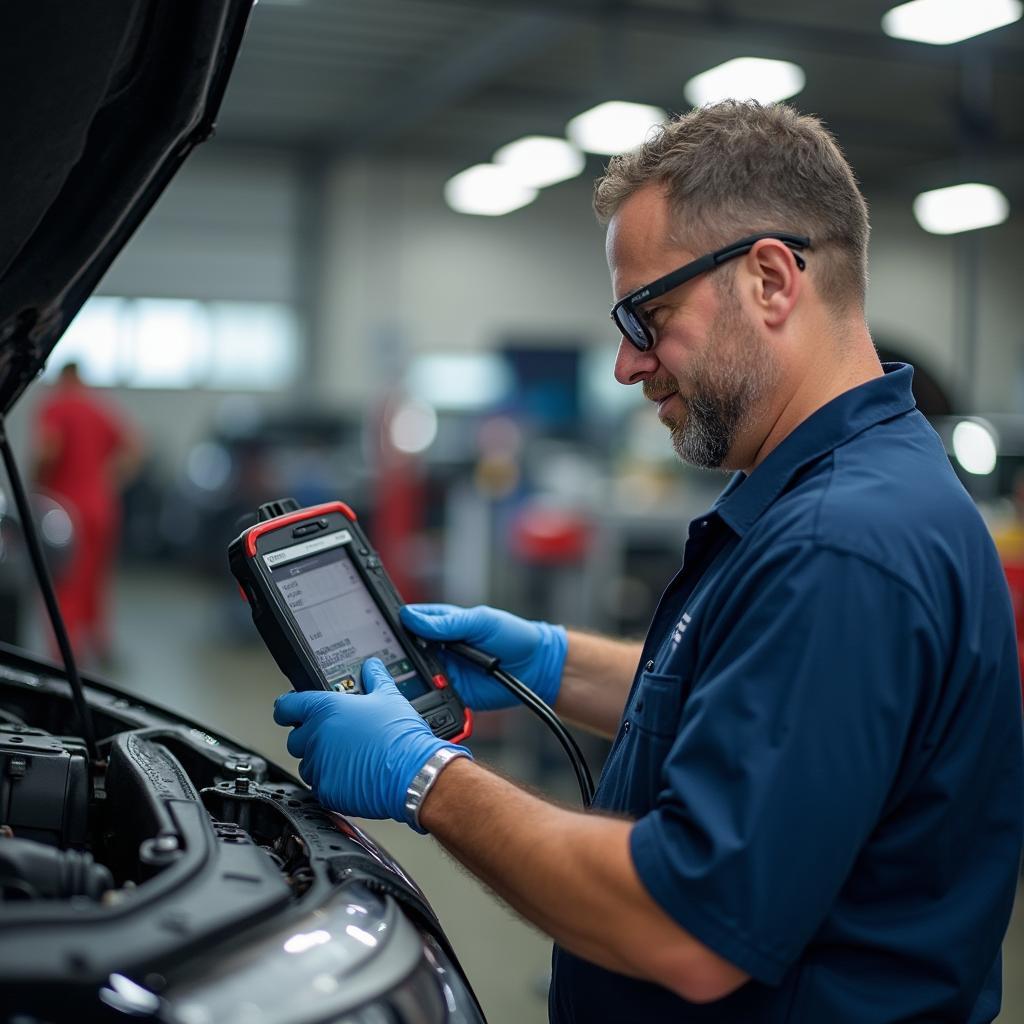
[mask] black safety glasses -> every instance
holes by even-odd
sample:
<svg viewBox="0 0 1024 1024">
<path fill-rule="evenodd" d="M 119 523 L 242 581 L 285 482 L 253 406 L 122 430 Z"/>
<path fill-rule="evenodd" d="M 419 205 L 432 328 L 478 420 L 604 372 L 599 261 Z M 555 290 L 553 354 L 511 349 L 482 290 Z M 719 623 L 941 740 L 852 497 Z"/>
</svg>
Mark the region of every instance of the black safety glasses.
<svg viewBox="0 0 1024 1024">
<path fill-rule="evenodd" d="M 782 242 L 793 251 L 798 268 L 803 271 L 807 265 L 798 250 L 810 247 L 811 243 L 807 237 L 781 232 L 766 232 L 749 236 L 701 257 L 632 292 L 617 302 L 613 307 L 610 315 L 622 334 L 640 351 L 648 351 L 654 346 L 654 339 L 647 325 L 638 311 L 639 307 L 729 260 L 748 253 L 755 243 L 763 239 L 774 239 Z"/>
</svg>

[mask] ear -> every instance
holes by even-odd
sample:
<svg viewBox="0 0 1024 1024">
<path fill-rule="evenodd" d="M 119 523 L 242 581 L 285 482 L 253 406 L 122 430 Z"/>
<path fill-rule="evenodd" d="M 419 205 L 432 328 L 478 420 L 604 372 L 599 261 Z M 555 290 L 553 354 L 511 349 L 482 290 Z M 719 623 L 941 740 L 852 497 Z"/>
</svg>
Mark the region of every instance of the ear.
<svg viewBox="0 0 1024 1024">
<path fill-rule="evenodd" d="M 753 298 L 763 323 L 769 328 L 779 328 L 784 325 L 795 307 L 803 287 L 803 276 L 806 271 L 800 271 L 795 253 L 780 241 L 773 239 L 763 239 L 757 242 L 745 258 L 747 267 L 753 278 Z"/>
</svg>

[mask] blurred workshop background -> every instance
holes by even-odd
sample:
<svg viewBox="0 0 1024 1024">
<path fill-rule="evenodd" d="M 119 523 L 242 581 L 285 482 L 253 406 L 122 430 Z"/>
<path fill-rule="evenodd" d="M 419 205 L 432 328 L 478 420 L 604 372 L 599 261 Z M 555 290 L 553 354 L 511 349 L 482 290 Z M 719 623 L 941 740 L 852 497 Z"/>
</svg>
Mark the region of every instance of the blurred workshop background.
<svg viewBox="0 0 1024 1024">
<path fill-rule="evenodd" d="M 921 0 L 890 12 L 885 0 L 830 5 L 803 0 L 390 0 L 260 0 L 211 140 L 190 159 L 56 348 L 45 377 L 10 418 L 18 446 L 31 460 L 36 416 L 63 363 L 77 362 L 83 380 L 137 439 L 140 457 L 125 485 L 109 648 L 93 651 L 93 666 L 126 690 L 179 710 L 288 764 L 283 731 L 270 724 L 271 701 L 286 685 L 257 637 L 227 569 L 225 550 L 240 517 L 268 499 L 291 495 L 304 504 L 340 497 L 356 509 L 406 598 L 494 603 L 529 616 L 638 636 L 680 558 L 686 522 L 706 507 L 725 479 L 680 466 L 649 403 L 611 378 L 616 344 L 602 234 L 590 211 L 590 186 L 610 154 L 636 144 L 655 120 L 719 96 L 784 99 L 825 119 L 848 155 L 870 203 L 873 226 L 868 320 L 883 356 L 915 364 L 918 402 L 945 441 L 954 467 L 996 534 L 1024 621 L 1024 313 L 1021 296 L 1024 208 L 1024 29 L 1018 0 Z M 548 941 L 505 911 L 431 842 L 399 826 L 370 824 L 433 900 L 493 1024 L 544 1021 Z M 574 783 L 560 752 L 525 713 L 483 717 L 472 745 L 484 759 L 568 801 Z M 2 638 L 49 650 L 14 523 L 6 521 L 0 565 Z M 1024 917 L 1019 907 L 1005 954 L 1005 1022 L 1024 1022 Z M 58 508 L 44 518 L 56 570 L 74 535 Z M 596 769 L 605 751 L 592 739 L 586 749 Z"/>
</svg>

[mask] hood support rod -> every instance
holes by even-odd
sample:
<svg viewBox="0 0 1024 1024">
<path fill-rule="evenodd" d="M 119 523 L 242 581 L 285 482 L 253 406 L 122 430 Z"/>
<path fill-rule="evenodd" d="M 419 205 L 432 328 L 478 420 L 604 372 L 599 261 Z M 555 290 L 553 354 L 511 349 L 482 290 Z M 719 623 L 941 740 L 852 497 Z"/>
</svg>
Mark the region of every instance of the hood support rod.
<svg viewBox="0 0 1024 1024">
<path fill-rule="evenodd" d="M 31 559 L 63 660 L 82 736 L 86 744 L 91 762 L 95 765 L 99 760 L 91 711 L 85 699 L 83 686 L 74 657 L 65 625 L 62 618 L 32 512 L 9 440 L 4 418 L 0 415 L 0 451 L 12 489 Z"/>
</svg>

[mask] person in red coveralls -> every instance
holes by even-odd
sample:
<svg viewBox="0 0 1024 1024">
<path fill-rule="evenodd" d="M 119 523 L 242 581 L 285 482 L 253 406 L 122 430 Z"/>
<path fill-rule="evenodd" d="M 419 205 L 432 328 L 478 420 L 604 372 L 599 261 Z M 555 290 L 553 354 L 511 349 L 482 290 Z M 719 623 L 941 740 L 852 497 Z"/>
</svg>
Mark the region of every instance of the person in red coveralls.
<svg viewBox="0 0 1024 1024">
<path fill-rule="evenodd" d="M 66 507 L 75 528 L 74 552 L 70 563 L 54 584 L 73 649 L 78 656 L 102 663 L 110 661 L 111 649 L 106 603 L 121 521 L 120 488 L 138 466 L 142 450 L 134 434 L 113 410 L 98 400 L 80 378 L 77 363 L 68 363 L 61 372 L 56 386 L 39 407 L 35 431 L 36 483 L 40 490 L 50 494 Z"/>
</svg>

